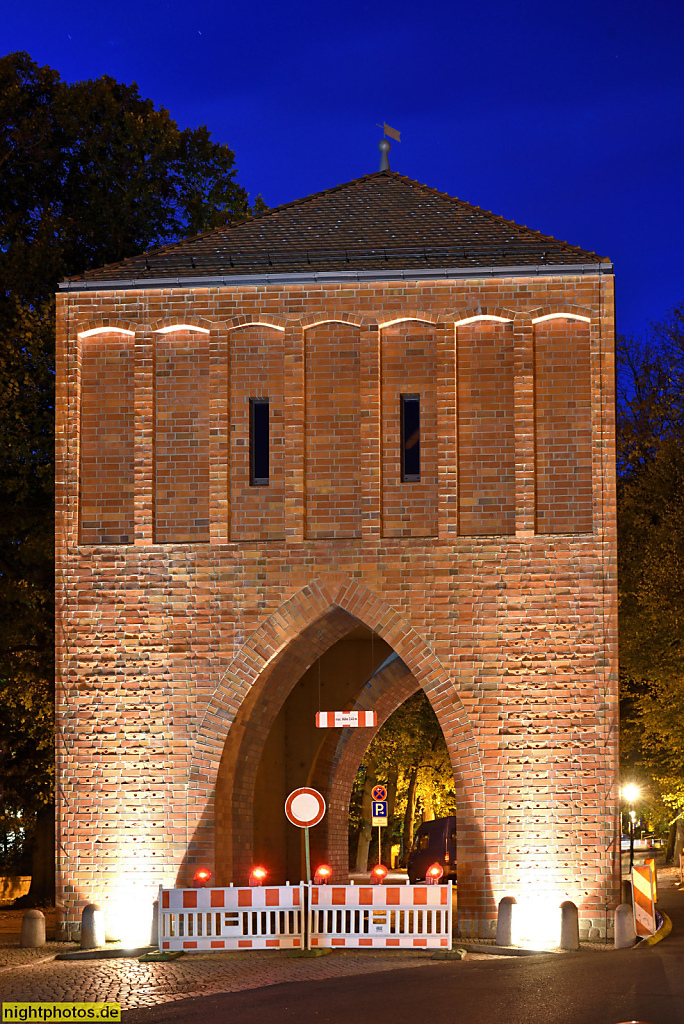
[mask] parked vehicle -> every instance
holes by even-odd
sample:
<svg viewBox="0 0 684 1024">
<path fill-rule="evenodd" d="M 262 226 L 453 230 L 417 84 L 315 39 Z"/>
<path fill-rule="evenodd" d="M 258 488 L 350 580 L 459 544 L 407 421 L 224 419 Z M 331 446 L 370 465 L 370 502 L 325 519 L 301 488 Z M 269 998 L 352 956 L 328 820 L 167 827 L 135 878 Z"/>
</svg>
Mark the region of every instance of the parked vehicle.
<svg viewBox="0 0 684 1024">
<path fill-rule="evenodd" d="M 419 826 L 407 864 L 408 876 L 411 883 L 424 880 L 428 868 L 435 863 L 439 863 L 444 870 L 443 881 L 450 879 L 455 880 L 457 872 L 457 820 L 454 815 L 425 822 Z"/>
</svg>

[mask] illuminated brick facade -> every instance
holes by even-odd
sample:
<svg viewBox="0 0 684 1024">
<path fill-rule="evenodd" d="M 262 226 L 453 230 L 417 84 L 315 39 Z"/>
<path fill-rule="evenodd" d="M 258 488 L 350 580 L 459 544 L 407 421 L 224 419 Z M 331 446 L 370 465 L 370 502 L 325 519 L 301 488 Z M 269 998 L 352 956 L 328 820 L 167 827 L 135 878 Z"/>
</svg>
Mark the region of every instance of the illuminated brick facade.
<svg viewBox="0 0 684 1024">
<path fill-rule="evenodd" d="M 534 894 L 578 902 L 583 932 L 602 926 L 605 901 L 618 897 L 617 732 L 613 342 L 613 278 L 596 257 L 594 267 L 444 275 L 404 272 L 403 279 L 311 280 L 304 271 L 282 283 L 147 284 L 74 282 L 58 297 L 58 893 L 73 920 L 84 902 L 103 901 L 115 934 L 134 906 L 149 906 L 157 885 L 186 884 L 199 863 L 210 865 L 218 884 L 244 883 L 254 854 L 254 795 L 263 747 L 285 699 L 320 654 L 364 625 L 400 657 L 349 706 L 378 706 L 381 722 L 419 685 L 435 707 L 452 757 L 459 813 L 459 920 L 462 933 L 490 934 L 498 898 Z M 307 775 L 329 797 L 329 817 L 316 842 L 341 874 L 347 866 L 346 817 L 352 778 L 373 731 L 327 736 Z M 250 485 L 249 398 L 269 399 L 271 466 L 268 487 Z M 421 396 L 421 480 L 401 481 L 399 396 Z"/>
</svg>

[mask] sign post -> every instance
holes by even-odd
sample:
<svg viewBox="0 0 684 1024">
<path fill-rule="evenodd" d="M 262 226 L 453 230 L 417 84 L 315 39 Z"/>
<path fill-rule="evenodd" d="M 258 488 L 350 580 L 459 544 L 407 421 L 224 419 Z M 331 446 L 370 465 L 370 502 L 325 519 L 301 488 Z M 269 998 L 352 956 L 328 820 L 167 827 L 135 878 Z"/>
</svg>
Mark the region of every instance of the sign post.
<svg viewBox="0 0 684 1024">
<path fill-rule="evenodd" d="M 306 880 L 308 884 L 311 880 L 310 859 L 309 828 L 314 826 L 322 820 L 326 810 L 325 798 L 316 790 L 305 786 L 291 792 L 285 801 L 285 813 L 289 821 L 296 826 L 305 830 L 305 848 Z"/>
<path fill-rule="evenodd" d="M 387 825 L 387 799 L 374 799 L 372 803 L 372 827 L 378 826 L 378 864 L 382 863 L 381 844 L 381 828 Z M 377 786 L 373 791 L 373 795 L 377 791 L 381 791 L 386 794 L 385 786 Z"/>
</svg>

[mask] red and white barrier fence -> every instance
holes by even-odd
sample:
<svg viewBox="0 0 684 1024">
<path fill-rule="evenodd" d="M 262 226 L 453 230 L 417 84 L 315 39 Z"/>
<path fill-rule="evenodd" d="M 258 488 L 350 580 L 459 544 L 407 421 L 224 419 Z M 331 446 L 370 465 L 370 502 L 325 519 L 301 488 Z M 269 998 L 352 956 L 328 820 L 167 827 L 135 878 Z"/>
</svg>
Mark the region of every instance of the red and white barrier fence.
<svg viewBox="0 0 684 1024">
<path fill-rule="evenodd" d="M 653 935 L 656 930 L 654 895 L 654 884 L 653 869 L 651 865 L 633 866 L 632 871 L 633 906 L 635 931 L 638 938 Z"/>
<path fill-rule="evenodd" d="M 445 885 L 344 885 L 310 886 L 309 893 L 308 935 L 311 948 L 321 947 L 428 948 L 450 948 L 452 931 L 452 882 Z"/>
<path fill-rule="evenodd" d="M 193 889 L 159 889 L 159 947 L 161 951 L 171 951 L 302 948 L 304 944 L 304 883 L 296 886 L 207 888 Z"/>
<path fill-rule="evenodd" d="M 450 881 L 445 885 L 310 885 L 282 886 L 176 889 L 159 889 L 159 947 L 161 951 L 188 951 L 336 947 L 359 948 L 450 948 L 452 925 L 452 885 Z"/>
</svg>

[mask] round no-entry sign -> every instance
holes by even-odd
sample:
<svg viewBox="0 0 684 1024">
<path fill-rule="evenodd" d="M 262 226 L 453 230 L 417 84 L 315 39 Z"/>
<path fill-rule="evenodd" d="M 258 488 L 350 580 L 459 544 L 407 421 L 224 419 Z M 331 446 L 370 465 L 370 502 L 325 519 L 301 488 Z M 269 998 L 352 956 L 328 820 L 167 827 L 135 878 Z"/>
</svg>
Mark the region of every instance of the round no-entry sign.
<svg viewBox="0 0 684 1024">
<path fill-rule="evenodd" d="M 320 822 L 325 814 L 326 806 L 324 797 L 315 789 L 304 787 L 295 790 L 289 794 L 285 803 L 285 813 L 290 822 L 300 828 L 306 828 L 314 826 Z"/>
</svg>

